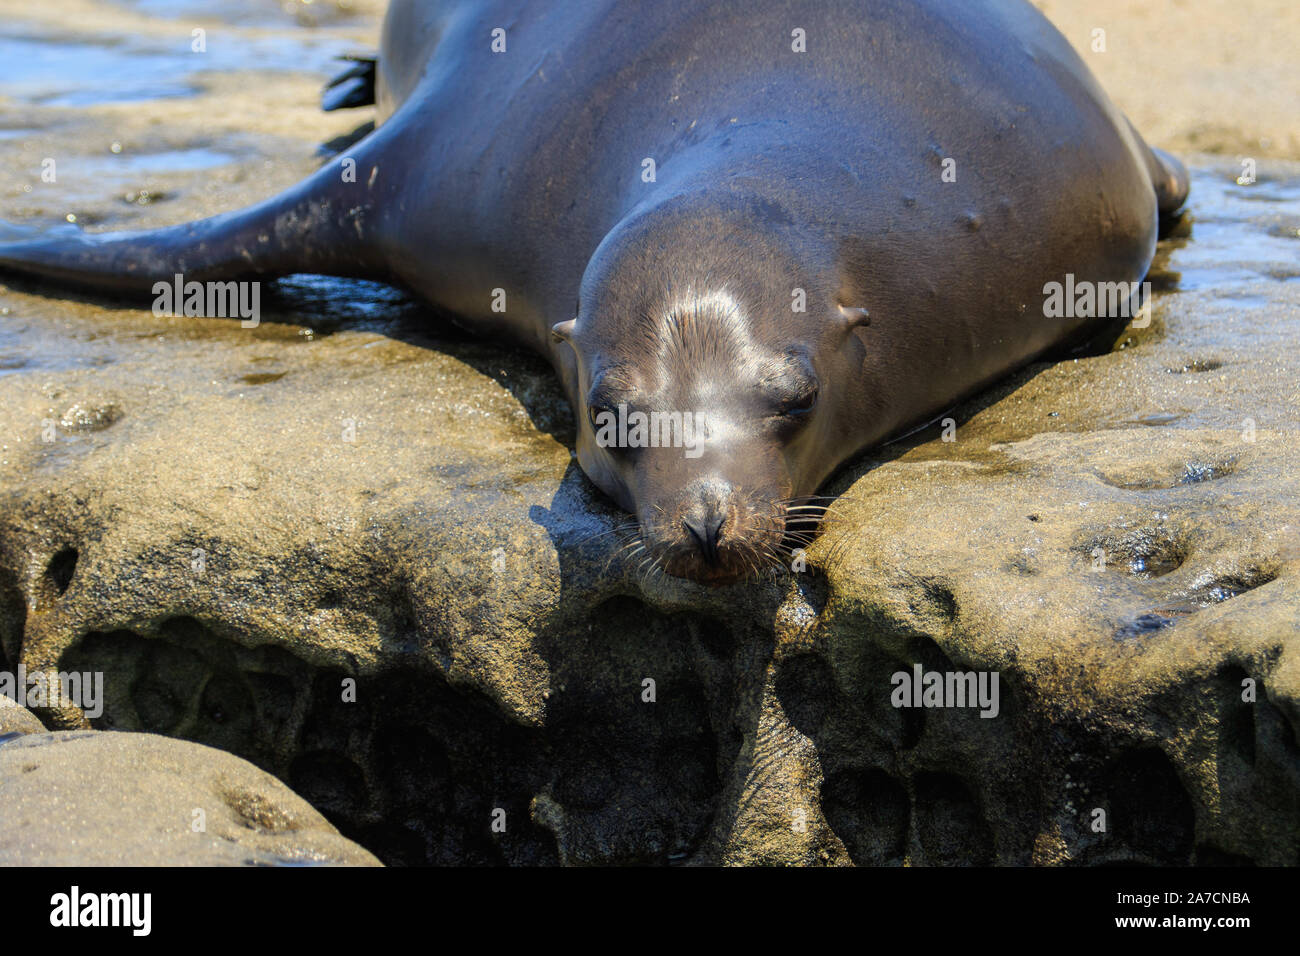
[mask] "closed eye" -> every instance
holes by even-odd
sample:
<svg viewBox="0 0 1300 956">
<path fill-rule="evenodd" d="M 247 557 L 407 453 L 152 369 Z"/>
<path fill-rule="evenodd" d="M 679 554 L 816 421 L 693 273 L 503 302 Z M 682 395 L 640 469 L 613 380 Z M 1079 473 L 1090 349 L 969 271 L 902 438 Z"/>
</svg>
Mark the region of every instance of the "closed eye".
<svg viewBox="0 0 1300 956">
<path fill-rule="evenodd" d="M 813 388 L 786 402 L 781 409 L 781 414 L 793 417 L 802 416 L 812 411 L 817 405 L 819 398 L 819 389 Z"/>
<path fill-rule="evenodd" d="M 594 403 L 588 405 L 588 417 L 594 429 L 599 429 L 607 422 L 613 421 L 616 422 L 618 414 L 617 408 L 607 404 L 598 404 Z"/>
</svg>

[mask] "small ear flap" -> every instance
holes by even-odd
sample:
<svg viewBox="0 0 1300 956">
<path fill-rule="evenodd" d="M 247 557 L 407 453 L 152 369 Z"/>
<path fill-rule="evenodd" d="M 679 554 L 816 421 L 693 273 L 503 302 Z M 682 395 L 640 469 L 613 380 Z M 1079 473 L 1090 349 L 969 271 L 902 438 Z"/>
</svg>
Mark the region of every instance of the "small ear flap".
<svg viewBox="0 0 1300 956">
<path fill-rule="evenodd" d="M 576 318 L 557 323 L 551 327 L 551 336 L 554 341 L 570 342 L 576 322 Z"/>
<path fill-rule="evenodd" d="M 870 322 L 869 311 L 864 307 L 851 307 L 840 305 L 838 310 L 844 330 L 848 332 L 856 328 L 869 326 Z"/>
</svg>

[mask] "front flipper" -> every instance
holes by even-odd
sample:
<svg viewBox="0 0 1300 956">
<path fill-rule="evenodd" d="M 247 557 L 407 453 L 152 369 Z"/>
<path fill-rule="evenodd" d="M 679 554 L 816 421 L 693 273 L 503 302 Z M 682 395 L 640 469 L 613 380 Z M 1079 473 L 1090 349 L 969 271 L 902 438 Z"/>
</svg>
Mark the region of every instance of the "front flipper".
<svg viewBox="0 0 1300 956">
<path fill-rule="evenodd" d="M 257 205 L 198 221 L 141 232 L 88 233 L 67 224 L 34 229 L 0 223 L 0 282 L 7 275 L 25 276 L 90 290 L 133 294 L 181 274 L 188 280 L 272 278 L 300 272 L 385 280 L 390 275 L 382 247 L 375 234 L 376 223 L 401 181 L 379 176 L 379 161 L 397 128 L 386 127 L 364 139 L 348 157 L 332 161 L 294 187 Z"/>
<path fill-rule="evenodd" d="M 37 226 L 16 224 L 0 220 L 0 245 L 43 239 L 65 237 L 81 234 L 81 230 L 69 223 L 64 222 L 48 225 Z"/>
</svg>

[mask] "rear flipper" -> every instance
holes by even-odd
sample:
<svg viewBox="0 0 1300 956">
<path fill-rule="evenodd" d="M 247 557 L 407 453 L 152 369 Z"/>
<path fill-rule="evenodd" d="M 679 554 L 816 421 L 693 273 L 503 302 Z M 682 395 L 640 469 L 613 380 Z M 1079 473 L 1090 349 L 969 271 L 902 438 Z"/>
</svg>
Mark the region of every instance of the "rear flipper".
<svg viewBox="0 0 1300 956">
<path fill-rule="evenodd" d="M 1162 150 L 1148 146 L 1130 121 L 1129 128 L 1141 152 L 1145 157 L 1149 176 L 1155 192 L 1160 222 L 1160 235 L 1164 235 L 1169 227 L 1178 219 L 1189 193 L 1190 181 L 1188 170 L 1176 157 Z"/>
<path fill-rule="evenodd" d="M 1188 170 L 1177 158 L 1162 150 L 1149 147 L 1150 159 L 1148 163 L 1162 221 L 1170 221 L 1177 218 L 1188 197 L 1190 185 Z"/>
<path fill-rule="evenodd" d="M 375 90 L 376 66 L 377 62 L 375 58 L 351 55 L 341 58 L 354 64 L 348 70 L 331 80 L 322 93 L 322 110 L 330 111 L 374 105 L 376 101 Z"/>
</svg>

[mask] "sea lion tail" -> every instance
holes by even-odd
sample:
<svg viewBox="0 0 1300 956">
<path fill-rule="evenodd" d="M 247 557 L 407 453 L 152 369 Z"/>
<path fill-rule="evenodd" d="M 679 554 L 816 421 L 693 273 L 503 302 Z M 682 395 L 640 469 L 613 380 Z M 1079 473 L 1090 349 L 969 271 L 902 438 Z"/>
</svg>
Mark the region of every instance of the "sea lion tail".
<svg viewBox="0 0 1300 956">
<path fill-rule="evenodd" d="M 72 227 L 45 232 L 0 224 L 0 277 L 6 273 L 39 278 L 88 290 L 128 294 L 151 290 L 155 283 L 183 275 L 186 281 L 270 278 L 296 273 L 314 273 L 362 278 L 385 278 L 388 273 L 371 232 L 383 185 L 376 186 L 377 167 L 365 161 L 367 150 L 357 149 L 349 180 L 344 158 L 337 158 L 291 189 L 248 208 L 197 221 L 147 231 L 91 234 Z"/>
</svg>

